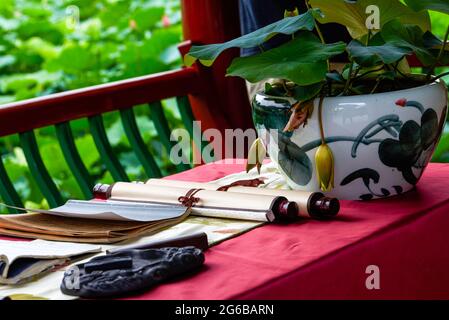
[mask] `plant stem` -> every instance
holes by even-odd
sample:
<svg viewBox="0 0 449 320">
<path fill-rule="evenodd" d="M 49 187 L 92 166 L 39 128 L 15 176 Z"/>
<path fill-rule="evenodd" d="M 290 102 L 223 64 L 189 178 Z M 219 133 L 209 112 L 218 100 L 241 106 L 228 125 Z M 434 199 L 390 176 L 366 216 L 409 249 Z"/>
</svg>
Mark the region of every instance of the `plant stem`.
<svg viewBox="0 0 449 320">
<path fill-rule="evenodd" d="M 350 87 L 349 90 L 350 91 L 358 95 L 362 95 L 363 93 L 359 90 L 352 87 Z"/>
<path fill-rule="evenodd" d="M 318 24 L 315 18 L 313 18 L 314 22 L 314 25 L 318 35 L 322 43 L 322 44 L 326 44 L 324 37 Z M 308 4 L 308 0 L 305 0 L 305 3 L 308 10 L 312 9 L 311 8 L 309 2 Z M 328 58 L 327 62 L 328 72 L 330 72 L 330 62 Z"/>
<path fill-rule="evenodd" d="M 366 46 L 370 45 L 369 44 L 369 42 L 371 34 L 371 29 L 368 29 L 368 32 L 366 42 Z"/>
<path fill-rule="evenodd" d="M 352 78 L 352 73 L 354 66 L 354 61 L 352 60 L 351 62 L 349 71 L 348 76 L 344 89 L 343 94 L 346 94 L 349 88 Z"/>
<path fill-rule="evenodd" d="M 384 69 L 384 65 L 381 66 L 383 67 L 376 69 L 365 72 L 364 73 L 360 75 L 355 78 L 354 79 L 354 80 L 358 80 L 358 79 L 362 78 L 367 75 L 373 73 L 380 71 Z"/>
<path fill-rule="evenodd" d="M 433 66 L 430 68 L 426 78 L 428 82 L 431 78 L 432 74 L 434 74 L 435 69 L 439 63 L 444 54 L 447 43 L 449 36 L 449 25 L 444 36 L 444 41 L 437 58 Z"/>
<path fill-rule="evenodd" d="M 444 72 L 446 73 L 443 73 L 433 78 L 431 82 L 435 82 L 437 80 L 441 78 L 449 75 L 449 72 Z"/>
<path fill-rule="evenodd" d="M 285 91 L 288 96 L 290 92 L 290 91 L 287 86 L 286 84 L 286 80 L 284 79 L 281 80 L 281 81 L 283 88 Z"/>
<path fill-rule="evenodd" d="M 393 66 L 394 70 L 395 71 L 399 72 L 398 67 L 401 60 L 397 61 Z"/>
<path fill-rule="evenodd" d="M 443 56 L 448 40 L 449 36 L 449 25 L 444 36 L 444 41 L 441 49 L 440 50 L 439 54 L 437 58 L 437 64 L 440 61 Z"/>
<path fill-rule="evenodd" d="M 379 86 L 381 81 L 378 79 L 377 78 L 376 83 L 371 92 L 370 93 L 370 94 L 374 94 L 377 89 Z"/>
<path fill-rule="evenodd" d="M 407 78 L 408 78 L 407 75 L 406 75 L 399 70 L 398 68 L 400 61 L 394 66 L 394 71 L 400 74 L 402 77 Z"/>
<path fill-rule="evenodd" d="M 322 43 L 322 44 L 326 44 L 325 40 L 320 28 L 319 27 L 318 22 L 317 24 L 316 20 L 314 20 L 315 26 L 316 29 L 319 37 Z"/>
<path fill-rule="evenodd" d="M 322 109 L 324 100 L 324 96 L 322 95 L 320 96 L 319 107 L 319 124 L 321 139 L 322 144 L 324 144 L 326 143 L 324 133 L 323 123 L 322 116 Z"/>
<path fill-rule="evenodd" d="M 353 77 L 352 81 L 353 80 L 357 77 L 357 76 L 361 69 L 361 66 L 358 66 L 355 70 Z"/>
</svg>

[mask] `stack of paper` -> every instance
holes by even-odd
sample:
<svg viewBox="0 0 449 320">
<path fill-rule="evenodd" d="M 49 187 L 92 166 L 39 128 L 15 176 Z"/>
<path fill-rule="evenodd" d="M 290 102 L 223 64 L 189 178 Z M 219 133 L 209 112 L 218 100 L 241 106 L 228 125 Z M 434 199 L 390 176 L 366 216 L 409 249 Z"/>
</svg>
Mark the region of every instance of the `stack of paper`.
<svg viewBox="0 0 449 320">
<path fill-rule="evenodd" d="M 104 202 L 70 200 L 64 206 L 50 210 L 32 210 L 33 213 L 10 215 L 0 215 L 0 234 L 25 238 L 87 243 L 114 243 L 143 235 L 147 235 L 157 232 L 166 227 L 174 225 L 184 220 L 190 214 L 190 209 L 179 205 L 158 205 L 139 203 L 126 203 L 116 202 L 112 203 Z"/>
<path fill-rule="evenodd" d="M 96 245 L 78 244 L 73 244 L 53 242 L 38 240 L 28 242 L 18 241 L 12 241 L 0 240 L 0 284 L 15 284 L 23 282 L 34 276 L 43 274 L 45 272 L 67 263 L 72 259 L 88 254 L 100 252 L 102 248 Z"/>
</svg>

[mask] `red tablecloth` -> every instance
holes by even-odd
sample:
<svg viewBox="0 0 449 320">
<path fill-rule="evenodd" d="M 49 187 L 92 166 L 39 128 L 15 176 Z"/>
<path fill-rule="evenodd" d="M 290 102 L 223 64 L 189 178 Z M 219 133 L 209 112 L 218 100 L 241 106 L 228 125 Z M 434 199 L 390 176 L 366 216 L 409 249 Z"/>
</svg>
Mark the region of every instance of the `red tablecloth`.
<svg viewBox="0 0 449 320">
<path fill-rule="evenodd" d="M 164 284 L 145 293 L 131 298 L 138 299 L 309 299 L 346 298 L 350 299 L 429 298 L 449 298 L 449 164 L 430 164 L 416 190 L 402 196 L 369 202 L 343 201 L 339 218 L 326 222 L 309 220 L 289 225 L 266 225 L 211 248 L 206 254 L 206 265 L 202 271 L 183 280 Z M 208 181 L 243 170 L 243 165 L 216 162 L 170 177 L 178 180 Z M 368 276 L 365 269 L 370 265 L 377 265 L 380 271 L 380 290 L 367 290 L 365 283 Z"/>
<path fill-rule="evenodd" d="M 343 201 L 339 217 L 331 222 L 309 220 L 289 225 L 266 225 L 213 247 L 206 252 L 206 264 L 202 271 L 191 276 L 156 287 L 145 293 L 130 298 L 137 299 L 350 299 L 393 299 L 397 298 L 432 299 L 449 299 L 449 164 L 430 164 L 416 190 L 399 197 L 367 202 Z M 208 181 L 243 170 L 243 165 L 217 162 L 169 177 L 173 179 L 199 181 Z M 380 290 L 367 290 L 365 283 L 367 278 L 366 269 L 368 265 L 377 265 L 380 271 Z"/>
</svg>

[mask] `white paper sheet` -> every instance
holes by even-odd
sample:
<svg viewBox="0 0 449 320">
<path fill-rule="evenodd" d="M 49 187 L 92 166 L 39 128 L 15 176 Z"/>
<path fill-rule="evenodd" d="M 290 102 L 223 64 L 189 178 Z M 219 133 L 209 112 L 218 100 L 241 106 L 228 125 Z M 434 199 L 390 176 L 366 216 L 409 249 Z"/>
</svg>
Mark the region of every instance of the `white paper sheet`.
<svg viewBox="0 0 449 320">
<path fill-rule="evenodd" d="M 118 201 L 92 201 L 70 200 L 64 205 L 50 210 L 31 210 L 29 211 L 66 217 L 92 219 L 128 221 L 150 222 L 177 218 L 181 217 L 186 211 L 186 207 L 179 205 L 166 205 L 146 203 L 133 203 Z"/>
</svg>

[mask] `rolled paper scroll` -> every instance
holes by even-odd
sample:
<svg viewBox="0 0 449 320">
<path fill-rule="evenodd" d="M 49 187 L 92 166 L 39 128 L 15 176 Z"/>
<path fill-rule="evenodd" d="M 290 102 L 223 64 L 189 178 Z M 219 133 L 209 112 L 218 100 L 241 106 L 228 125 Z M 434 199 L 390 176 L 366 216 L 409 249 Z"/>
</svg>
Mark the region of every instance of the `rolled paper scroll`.
<svg viewBox="0 0 449 320">
<path fill-rule="evenodd" d="M 236 219 L 258 221 L 271 222 L 277 220 L 288 220 L 297 218 L 299 209 L 296 203 L 288 201 L 285 197 L 281 196 L 248 194 L 238 193 L 230 193 L 213 190 L 207 190 L 200 188 L 190 188 L 185 185 L 176 187 L 119 182 L 112 185 L 96 185 L 94 188 L 94 194 L 96 198 L 112 201 L 148 202 L 152 203 L 175 204 L 183 203 L 187 206 L 191 206 L 191 214 L 201 216 Z"/>
<path fill-rule="evenodd" d="M 200 188 L 208 190 L 226 190 L 227 192 L 259 195 L 272 196 L 282 196 L 286 198 L 290 201 L 296 202 L 299 208 L 299 215 L 302 217 L 311 217 L 317 219 L 323 219 L 330 218 L 338 214 L 340 207 L 339 200 L 335 198 L 327 197 L 323 194 L 318 192 L 310 192 L 294 190 L 259 188 L 256 187 L 264 182 L 259 179 L 237 181 L 227 186 L 223 186 L 215 183 L 204 183 L 162 179 L 149 179 L 146 183 L 146 185 L 157 186 L 178 187 L 182 186 L 186 188 Z"/>
</svg>

